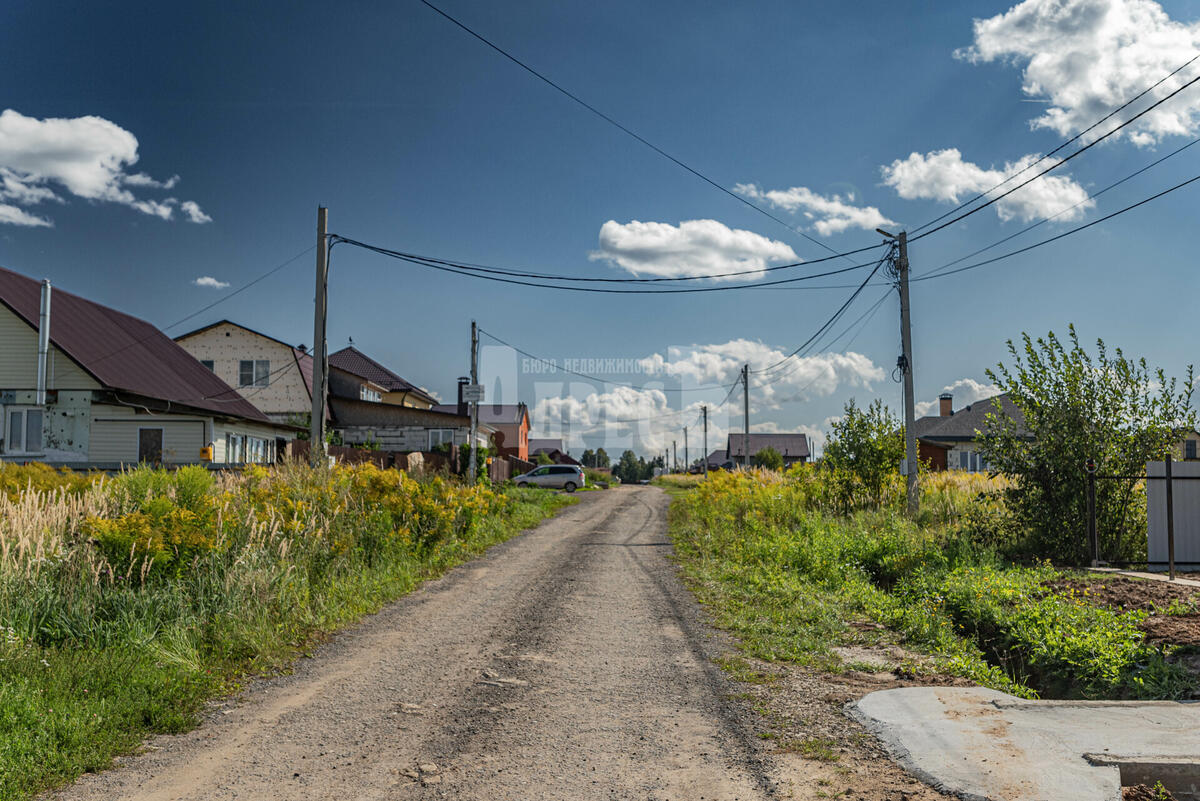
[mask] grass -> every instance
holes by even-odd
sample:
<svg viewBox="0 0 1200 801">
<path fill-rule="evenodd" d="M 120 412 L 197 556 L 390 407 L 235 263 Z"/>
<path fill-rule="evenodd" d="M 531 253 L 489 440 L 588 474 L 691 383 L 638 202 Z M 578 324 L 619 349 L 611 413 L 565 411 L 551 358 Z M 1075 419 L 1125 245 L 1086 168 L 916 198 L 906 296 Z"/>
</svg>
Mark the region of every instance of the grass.
<svg viewBox="0 0 1200 801">
<path fill-rule="evenodd" d="M 738 635 L 744 653 L 765 661 L 788 661 L 834 671 L 846 668 L 832 650 L 833 645 L 897 642 L 928 655 L 927 670 L 960 676 L 1023 697 L 1098 698 L 1178 698 L 1195 691 L 1194 677 L 1168 659 L 1172 651 L 1147 644 L 1139 626 L 1146 613 L 1098 608 L 1072 593 L 1050 590 L 1046 584 L 1064 575 L 1046 565 L 1028 567 L 1006 564 L 956 522 L 970 517 L 972 497 L 979 497 L 979 478 L 971 478 L 956 487 L 951 476 L 932 483 L 926 515 L 916 523 L 891 510 L 859 511 L 846 516 L 829 513 L 813 475 L 805 469 L 784 475 L 766 472 L 717 474 L 693 490 L 677 493 L 670 511 L 671 532 L 687 580 L 720 626 Z"/>
<path fill-rule="evenodd" d="M 249 676 L 279 670 L 326 635 L 543 519 L 574 499 L 533 490 L 468 488 L 438 477 L 416 481 L 398 472 L 361 467 L 320 471 L 294 466 L 273 471 L 251 468 L 244 475 L 215 481 L 206 471 L 139 471 L 114 479 L 0 495 L 0 732 L 0 799 L 24 799 L 90 771 L 102 770 L 150 734 L 183 731 L 195 725 L 205 700 L 234 689 Z"/>
</svg>

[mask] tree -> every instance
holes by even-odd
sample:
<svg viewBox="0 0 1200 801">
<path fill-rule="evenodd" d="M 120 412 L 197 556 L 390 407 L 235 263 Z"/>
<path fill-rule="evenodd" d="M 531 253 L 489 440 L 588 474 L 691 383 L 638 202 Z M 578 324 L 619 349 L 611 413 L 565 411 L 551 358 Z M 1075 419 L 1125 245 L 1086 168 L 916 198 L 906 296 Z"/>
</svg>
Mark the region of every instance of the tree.
<svg viewBox="0 0 1200 801">
<path fill-rule="evenodd" d="M 829 472 L 830 480 L 836 484 L 845 510 L 866 503 L 880 506 L 891 476 L 898 474 L 899 464 L 905 454 L 903 428 L 899 421 L 881 401 L 876 400 L 864 409 L 859 409 L 852 398 L 845 406 L 841 419 L 833 423 L 829 440 L 825 447 L 823 464 Z"/>
<path fill-rule="evenodd" d="M 783 457 L 777 450 L 772 447 L 767 447 L 757 452 L 752 458 L 752 464 L 755 466 L 777 471 L 783 468 Z"/>
<path fill-rule="evenodd" d="M 622 454 L 617 464 L 613 469 L 613 473 L 624 483 L 636 483 L 641 480 L 644 463 L 639 464 L 639 460 L 635 453 L 631 450 L 625 450 Z"/>
<path fill-rule="evenodd" d="M 549 465 L 555 463 L 546 453 L 542 452 L 535 455 L 535 460 L 536 464 L 541 465 Z"/>
<path fill-rule="evenodd" d="M 987 416 L 980 451 L 993 469 L 1012 477 L 1015 485 L 1007 491 L 1008 504 L 1025 534 L 1024 550 L 1032 556 L 1077 564 L 1090 562 L 1091 547 L 1087 537 L 1086 461 L 1094 458 L 1098 474 L 1130 476 L 1143 475 L 1146 462 L 1164 457 L 1184 428 L 1195 427 L 1196 418 L 1191 406 L 1193 371 L 1189 365 L 1181 388 L 1160 369 L 1151 370 L 1144 359 L 1128 359 L 1119 348 L 1110 355 L 1103 341 L 1098 339 L 1095 359 L 1081 345 L 1073 324 L 1065 344 L 1053 332 L 1036 340 L 1023 333 L 1021 347 L 1008 341 L 1012 367 L 1001 363 L 987 375 L 1012 402 L 1021 415 L 1004 415 L 997 399 L 995 411 Z M 1145 559 L 1144 509 L 1140 508 L 1135 479 L 1096 481 L 1096 513 L 1102 559 L 1118 561 Z"/>
<path fill-rule="evenodd" d="M 595 456 L 595 462 L 594 467 L 599 468 L 609 468 L 611 463 L 610 458 L 603 447 L 596 449 Z"/>
<path fill-rule="evenodd" d="M 580 460 L 584 467 L 594 468 L 597 466 L 596 461 L 596 455 L 594 451 L 589 448 L 582 453 Z"/>
</svg>

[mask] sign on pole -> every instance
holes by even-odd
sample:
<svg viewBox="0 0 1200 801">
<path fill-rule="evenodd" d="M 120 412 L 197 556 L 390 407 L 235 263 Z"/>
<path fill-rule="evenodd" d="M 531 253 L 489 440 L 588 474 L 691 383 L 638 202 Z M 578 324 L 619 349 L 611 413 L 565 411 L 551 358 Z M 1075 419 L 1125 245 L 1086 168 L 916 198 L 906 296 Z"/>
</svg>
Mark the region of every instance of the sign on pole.
<svg viewBox="0 0 1200 801">
<path fill-rule="evenodd" d="M 482 403 L 484 400 L 484 385 L 480 384 L 465 384 L 463 387 L 463 401 L 470 403 Z"/>
</svg>

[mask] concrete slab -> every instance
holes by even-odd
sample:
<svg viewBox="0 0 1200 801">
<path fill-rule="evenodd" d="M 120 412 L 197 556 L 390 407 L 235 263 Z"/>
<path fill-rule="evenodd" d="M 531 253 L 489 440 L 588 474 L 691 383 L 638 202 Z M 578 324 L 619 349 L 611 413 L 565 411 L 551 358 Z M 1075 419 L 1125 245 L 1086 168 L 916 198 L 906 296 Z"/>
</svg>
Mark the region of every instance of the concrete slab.
<svg viewBox="0 0 1200 801">
<path fill-rule="evenodd" d="M 1161 769 L 1165 786 L 1184 798 L 1200 798 L 1200 704 L 1169 702 L 1026 701 L 1004 693 L 984 688 L 916 687 L 873 692 L 849 707 L 850 713 L 883 741 L 895 758 L 915 775 L 938 789 L 977 801 L 1120 801 L 1123 769 L 1127 778 Z"/>
<path fill-rule="evenodd" d="M 1200 588 L 1200 581 L 1176 577 L 1174 581 L 1170 579 L 1167 572 L 1157 573 L 1110 568 L 1095 567 L 1087 569 L 1094 572 L 1111 574 L 1147 580 L 1167 582 L 1172 584 Z"/>
</svg>

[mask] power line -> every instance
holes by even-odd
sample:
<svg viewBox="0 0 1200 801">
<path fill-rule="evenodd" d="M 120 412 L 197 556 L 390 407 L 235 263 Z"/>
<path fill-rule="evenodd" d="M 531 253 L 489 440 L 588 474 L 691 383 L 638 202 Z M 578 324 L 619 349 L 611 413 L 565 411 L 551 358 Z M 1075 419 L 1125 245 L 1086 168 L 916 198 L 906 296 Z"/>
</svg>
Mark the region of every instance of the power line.
<svg viewBox="0 0 1200 801">
<path fill-rule="evenodd" d="M 832 247 L 810 236 L 786 221 L 723 186 L 664 150 L 538 71 L 427 0 L 420 0 L 423 4 L 493 50 L 589 111 L 681 168 L 723 193 L 765 216 L 805 239 L 831 252 L 836 253 Z"/>
<path fill-rule="evenodd" d="M 549 273 L 431 257 L 369 244 L 343 236 L 336 235 L 333 244 L 346 243 L 393 257 L 414 260 L 425 263 L 429 266 L 439 265 L 464 271 L 503 275 L 511 277 L 536 278 L 559 281 L 583 283 L 616 283 L 621 284 L 690 281 L 754 275 L 821 263 L 843 256 L 853 255 L 875 249 L 877 244 L 839 253 L 833 256 L 753 269 L 722 273 L 650 278 L 576 276 L 559 273 Z M 850 271 L 872 264 L 866 263 L 805 277 L 810 278 L 824 277 Z"/>
<path fill-rule="evenodd" d="M 1030 164 L 1005 178 L 997 184 L 932 220 L 914 229 L 910 234 L 915 234 L 961 209 L 971 205 L 1015 178 L 1031 169 L 1053 155 L 1081 138 L 1182 71 L 1200 58 L 1198 54 L 1155 83 L 1110 112 L 1087 128 L 1065 141 Z"/>
<path fill-rule="evenodd" d="M 914 281 L 924 281 L 947 276 L 979 268 L 1051 243 L 1094 226 L 1151 202 L 1200 180 L 1200 174 L 1149 197 L 1090 222 L 1020 249 L 1006 253 L 996 257 L 962 267 L 938 273 L 928 274 L 910 280 Z"/>
<path fill-rule="evenodd" d="M 910 239 L 909 243 L 922 239 L 943 229 L 990 206 L 1090 149 L 1160 105 L 1200 81 L 1200 74 L 1129 119 L 1030 178 L 1000 194 L 992 198 L 986 202 Z"/>
<path fill-rule="evenodd" d="M 615 289 L 607 288 L 551 285 L 488 274 L 477 274 L 441 264 L 423 261 L 386 248 L 370 245 L 343 237 L 338 237 L 337 242 L 344 243 L 415 265 L 472 278 L 510 284 L 551 290 L 613 294 L 679 294 L 720 292 L 787 284 L 810 280 L 835 273 L 830 272 L 773 281 L 710 287 L 694 287 L 658 290 L 640 289 Z M 835 272 L 844 272 L 869 266 L 871 262 L 864 263 L 841 269 Z"/>
</svg>

